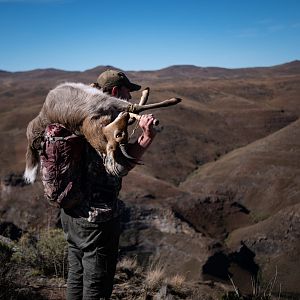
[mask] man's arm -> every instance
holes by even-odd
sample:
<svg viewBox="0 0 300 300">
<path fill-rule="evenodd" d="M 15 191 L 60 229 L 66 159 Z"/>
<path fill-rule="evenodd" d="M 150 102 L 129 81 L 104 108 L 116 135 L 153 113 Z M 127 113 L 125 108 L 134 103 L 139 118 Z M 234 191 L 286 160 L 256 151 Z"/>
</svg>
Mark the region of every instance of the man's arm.
<svg viewBox="0 0 300 300">
<path fill-rule="evenodd" d="M 135 158 L 139 160 L 150 145 L 154 139 L 156 134 L 156 130 L 153 127 L 153 123 L 155 119 L 153 115 L 151 114 L 144 114 L 146 115 L 142 115 L 139 121 L 139 125 L 142 130 L 142 134 L 141 135 L 135 143 L 131 144 L 128 145 L 128 154 Z"/>
<path fill-rule="evenodd" d="M 131 156 L 137 159 L 137 161 L 140 160 L 145 151 L 149 147 L 153 140 L 156 134 L 156 130 L 153 127 L 154 118 L 153 115 L 143 115 L 139 121 L 139 125 L 142 130 L 142 134 L 141 135 L 136 142 L 132 144 L 128 144 L 126 152 Z M 108 157 L 104 156 L 103 161 L 105 168 L 110 175 L 111 170 L 114 169 L 113 175 L 120 177 L 126 176 L 130 170 L 131 170 L 137 165 L 127 160 L 126 162 L 114 164 L 114 161 Z"/>
</svg>

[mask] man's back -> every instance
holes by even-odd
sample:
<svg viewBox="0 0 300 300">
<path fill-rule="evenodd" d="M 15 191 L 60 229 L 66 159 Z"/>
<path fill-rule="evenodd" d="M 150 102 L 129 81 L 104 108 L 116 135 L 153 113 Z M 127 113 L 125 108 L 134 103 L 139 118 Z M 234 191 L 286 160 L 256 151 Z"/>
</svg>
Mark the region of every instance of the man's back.
<svg viewBox="0 0 300 300">
<path fill-rule="evenodd" d="M 68 211 L 74 216 L 87 219 L 90 222 L 103 222 L 118 216 L 123 205 L 123 204 L 118 198 L 122 183 L 122 178 L 108 174 L 105 169 L 103 162 L 103 160 L 95 150 L 86 142 L 85 149 L 82 159 L 83 160 L 82 167 L 82 174 L 81 179 L 82 197 L 81 202 L 78 206 Z"/>
</svg>

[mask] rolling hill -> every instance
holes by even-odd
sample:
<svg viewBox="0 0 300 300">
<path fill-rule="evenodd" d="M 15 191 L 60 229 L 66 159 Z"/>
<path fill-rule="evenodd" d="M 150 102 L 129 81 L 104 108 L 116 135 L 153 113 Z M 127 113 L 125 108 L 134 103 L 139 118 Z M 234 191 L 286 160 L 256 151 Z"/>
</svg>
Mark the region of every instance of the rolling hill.
<svg viewBox="0 0 300 300">
<path fill-rule="evenodd" d="M 249 280 L 239 280 L 249 277 L 257 265 L 265 283 L 272 279 L 277 265 L 278 281 L 282 284 L 282 296 L 299 297 L 300 291 L 297 282 L 299 275 L 299 205 L 300 107 L 299 103 L 300 87 L 300 61 L 294 61 L 282 65 L 243 69 L 205 68 L 193 66 L 174 66 L 154 71 L 127 71 L 128 78 L 151 88 L 149 103 L 180 96 L 183 102 L 174 107 L 152 111 L 160 121 L 159 133 L 152 146 L 143 158 L 144 164 L 135 168 L 124 180 L 121 196 L 127 205 L 124 221 L 123 236 L 121 243 L 121 251 L 126 254 L 138 254 L 143 261 L 156 253 L 161 257 L 170 273 L 184 272 L 192 280 L 204 280 L 208 278 L 228 283 L 226 276 L 231 273 L 241 289 L 249 290 Z M 0 174 L 2 179 L 0 212 L 2 221 L 11 221 L 24 230 L 39 226 L 47 226 L 56 222 L 56 213 L 43 199 L 40 181 L 33 186 L 13 186 L 8 174 L 13 173 L 17 176 L 23 172 L 26 143 L 25 133 L 27 124 L 38 113 L 49 90 L 63 82 L 70 81 L 88 83 L 94 82 L 98 75 L 110 66 L 98 66 L 83 72 L 48 69 L 23 72 L 0 72 L 0 135 L 1 141 Z M 133 96 L 136 103 L 141 95 L 137 91 Z"/>
</svg>

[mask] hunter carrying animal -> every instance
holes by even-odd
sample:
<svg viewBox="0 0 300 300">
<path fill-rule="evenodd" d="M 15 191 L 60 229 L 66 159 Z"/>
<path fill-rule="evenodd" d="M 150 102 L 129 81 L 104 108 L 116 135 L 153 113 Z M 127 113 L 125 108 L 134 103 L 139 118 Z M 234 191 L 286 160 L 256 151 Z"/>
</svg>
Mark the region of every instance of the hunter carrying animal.
<svg viewBox="0 0 300 300">
<path fill-rule="evenodd" d="M 122 71 L 108 70 L 98 76 L 97 82 L 92 87 L 79 83 L 69 83 L 63 84 L 50 91 L 39 115 L 29 123 L 27 130 L 28 146 L 26 156 L 26 169 L 24 175 L 25 180 L 29 183 L 33 183 L 37 177 L 39 163 L 41 163 L 42 177 L 45 189 L 45 193 L 51 196 L 61 208 L 61 221 L 68 244 L 68 260 L 69 264 L 67 286 L 67 299 L 78 300 L 109 299 L 112 292 L 113 282 L 117 260 L 120 231 L 120 214 L 124 204 L 117 198 L 121 188 L 122 178 L 136 165 L 155 137 L 156 132 L 153 126 L 156 121 L 152 113 L 140 116 L 135 114 L 148 109 L 177 104 L 181 99 L 174 98 L 155 104 L 145 105 L 149 90 L 145 90 L 139 106 L 126 101 L 131 99 L 131 92 L 137 91 L 142 87 L 131 82 Z M 128 143 L 128 135 L 127 128 L 130 117 L 138 120 L 142 133 L 135 143 Z"/>
</svg>

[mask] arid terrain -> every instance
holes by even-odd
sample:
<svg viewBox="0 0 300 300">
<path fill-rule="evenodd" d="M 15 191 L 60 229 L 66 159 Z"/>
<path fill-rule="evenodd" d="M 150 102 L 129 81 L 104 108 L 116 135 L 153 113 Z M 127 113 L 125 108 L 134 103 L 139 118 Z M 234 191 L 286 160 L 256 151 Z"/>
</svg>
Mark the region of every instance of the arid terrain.
<svg viewBox="0 0 300 300">
<path fill-rule="evenodd" d="M 276 66 L 240 69 L 204 68 L 193 66 L 175 66 L 155 71 L 126 72 L 131 80 L 151 89 L 149 104 L 173 97 L 183 98 L 182 102 L 176 106 L 152 111 L 160 121 L 159 132 L 152 146 L 143 158 L 144 164 L 135 168 L 124 180 L 121 196 L 127 207 L 124 216 L 120 255 L 125 256 L 136 255 L 141 265 L 146 264 L 151 257 L 158 257 L 169 274 L 183 274 L 190 281 L 213 281 L 230 286 L 229 273 L 238 288 L 246 293 L 251 292 L 251 276 L 258 275 L 262 284 L 268 284 L 276 278 L 272 293 L 280 293 L 283 299 L 300 299 L 300 119 L 300 60 Z M 37 115 L 49 90 L 63 82 L 75 82 L 92 83 L 107 66 L 101 66 L 82 72 L 48 69 L 23 72 L 10 72 L 0 71 L 0 137 L 1 141 L 0 170 L 1 182 L 0 223 L 11 222 L 24 232 L 56 225 L 56 212 L 43 198 L 40 181 L 31 186 L 23 186 L 20 176 L 24 169 L 26 145 L 25 133 L 28 122 Z M 133 96 L 137 103 L 141 95 L 137 91 Z"/>
</svg>

